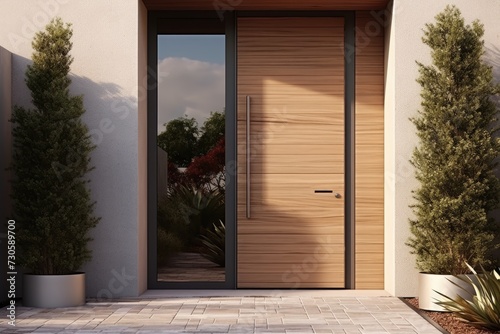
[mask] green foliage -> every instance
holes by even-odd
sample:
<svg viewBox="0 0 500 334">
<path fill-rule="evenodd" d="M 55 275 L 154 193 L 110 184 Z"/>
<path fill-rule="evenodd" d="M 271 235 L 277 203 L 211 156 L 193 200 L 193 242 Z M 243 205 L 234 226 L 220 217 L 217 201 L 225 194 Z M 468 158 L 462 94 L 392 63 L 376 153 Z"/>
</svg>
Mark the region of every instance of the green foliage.
<svg viewBox="0 0 500 334">
<path fill-rule="evenodd" d="M 168 195 L 159 199 L 157 215 L 158 228 L 176 235 L 178 237 L 186 242 L 190 239 L 189 231 L 189 217 L 187 212 L 177 196 L 172 196 Z"/>
<path fill-rule="evenodd" d="M 157 140 L 158 146 L 167 152 L 169 161 L 179 167 L 186 167 L 190 164 L 194 157 L 208 153 L 211 149 L 215 147 L 219 140 L 224 137 L 225 131 L 225 116 L 224 112 L 211 112 L 209 117 L 205 121 L 201 129 L 198 129 L 198 125 L 195 119 L 186 116 L 175 119 L 165 124 L 166 128 L 163 132 L 158 135 Z"/>
<path fill-rule="evenodd" d="M 199 140 L 199 152 L 203 154 L 208 153 L 211 149 L 215 147 L 219 140 L 224 137 L 225 133 L 225 116 L 224 112 L 211 112 L 209 117 L 205 122 L 201 130 L 202 134 Z"/>
<path fill-rule="evenodd" d="M 475 293 L 471 301 L 459 296 L 453 299 L 448 296 L 438 293 L 445 298 L 445 301 L 437 302 L 437 304 L 452 312 L 463 321 L 475 327 L 484 328 L 495 331 L 500 331 L 500 275 L 495 271 L 489 272 L 482 268 L 482 274 L 477 274 L 472 267 L 468 266 L 471 271 L 474 275 L 474 279 L 467 277 L 467 279 L 459 277 L 458 278 L 474 287 Z M 462 289 L 467 292 L 466 288 L 460 287 Z"/>
<path fill-rule="evenodd" d="M 192 246 L 197 243 L 199 235 L 213 224 L 224 218 L 225 211 L 224 200 L 224 195 L 214 191 L 204 191 L 191 187 L 181 185 L 172 189 L 169 194 L 159 200 L 158 211 L 158 228 L 171 233 L 178 237 L 182 241 L 185 246 Z"/>
<path fill-rule="evenodd" d="M 207 230 L 205 234 L 200 236 L 202 247 L 200 250 L 200 255 L 209 260 L 217 264 L 222 267 L 226 266 L 225 265 L 225 227 L 224 223 L 220 220 L 217 224 L 213 223 L 213 230 Z"/>
<path fill-rule="evenodd" d="M 85 113 L 82 96 L 70 96 L 69 89 L 71 81 L 68 75 L 73 58 L 70 56 L 72 31 L 69 24 L 65 24 L 58 18 L 47 25 L 45 31 L 37 33 L 32 44 L 34 51 L 32 56 L 33 64 L 28 67 L 26 74 L 26 83 L 31 92 L 33 109 L 14 106 L 12 119 L 14 147 L 12 169 L 16 177 L 12 182 L 12 195 L 16 220 L 18 225 L 17 238 L 19 252 L 18 261 L 19 265 L 29 268 L 36 274 L 64 274 L 76 271 L 91 257 L 91 252 L 87 247 L 89 239 L 87 232 L 97 224 L 99 219 L 93 216 L 93 205 L 88 187 L 88 181 L 85 176 L 90 170 L 90 154 L 94 147 L 90 140 L 87 127 L 80 118 Z"/>
<path fill-rule="evenodd" d="M 184 244 L 183 242 L 175 233 L 167 231 L 163 228 L 159 228 L 157 237 L 158 261 L 158 265 L 161 266 L 167 264 L 171 256 L 180 251 L 183 250 Z"/>
<path fill-rule="evenodd" d="M 422 271 L 437 274 L 459 274 L 469 272 L 464 262 L 469 262 L 475 267 L 489 264 L 488 253 L 499 247 L 494 238 L 498 231 L 494 222 L 488 219 L 487 213 L 498 206 L 500 185 L 494 171 L 496 167 L 495 160 L 499 157 L 500 145 L 493 129 L 497 107 L 489 98 L 500 91 L 492 82 L 492 69 L 481 61 L 481 57 L 484 53 L 482 37 L 484 32 L 483 27 L 478 21 L 466 26 L 458 8 L 448 6 L 444 11 L 436 16 L 436 24 L 426 24 L 423 41 L 431 48 L 432 65 L 428 66 L 418 63 L 420 74 L 418 81 L 421 86 L 422 107 L 417 118 L 413 119 L 421 143 L 414 151 L 412 160 L 420 186 L 414 193 L 417 204 L 412 206 L 416 218 L 410 221 L 412 236 L 407 243 L 417 257 L 417 267 Z"/>
<path fill-rule="evenodd" d="M 179 167 L 186 167 L 198 153 L 198 140 L 199 132 L 197 123 L 194 118 L 182 117 L 175 119 L 166 124 L 166 130 L 158 135 L 158 146 L 167 152 L 169 161 L 175 164 Z"/>
<path fill-rule="evenodd" d="M 193 234 L 191 235 L 200 233 L 201 229 L 205 229 L 211 226 L 211 225 L 224 218 L 225 210 L 224 199 L 224 195 L 220 193 L 216 190 L 212 191 L 205 191 L 191 187 L 185 186 L 179 186 L 172 195 L 177 197 L 180 204 L 179 209 L 187 215 Z"/>
</svg>

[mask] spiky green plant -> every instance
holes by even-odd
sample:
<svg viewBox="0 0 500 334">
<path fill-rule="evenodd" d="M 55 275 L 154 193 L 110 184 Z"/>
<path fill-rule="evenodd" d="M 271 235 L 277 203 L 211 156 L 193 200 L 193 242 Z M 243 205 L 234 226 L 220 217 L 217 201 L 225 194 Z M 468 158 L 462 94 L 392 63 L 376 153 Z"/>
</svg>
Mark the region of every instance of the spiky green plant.
<svg viewBox="0 0 500 334">
<path fill-rule="evenodd" d="M 200 255 L 209 260 L 217 264 L 222 267 L 226 266 L 225 265 L 225 224 L 220 220 L 218 224 L 213 224 L 213 230 L 207 230 L 205 234 L 200 236 L 202 246 L 200 250 Z"/>
<path fill-rule="evenodd" d="M 456 277 L 471 285 L 475 289 L 475 294 L 470 301 L 459 295 L 455 299 L 438 292 L 446 300 L 435 303 L 454 313 L 461 320 L 477 328 L 484 328 L 496 331 L 500 331 L 500 275 L 495 271 L 489 272 L 481 268 L 483 273 L 479 274 L 467 263 L 468 267 L 473 274 L 475 278 L 466 277 Z M 456 285 L 469 294 L 465 288 L 455 284 Z"/>
<path fill-rule="evenodd" d="M 224 202 L 225 196 L 217 190 L 207 191 L 188 186 L 181 186 L 177 187 L 171 192 L 171 196 L 175 197 L 180 204 L 182 210 L 188 218 L 189 222 L 193 227 L 200 228 L 209 228 L 213 224 L 224 218 L 225 209 Z"/>
</svg>

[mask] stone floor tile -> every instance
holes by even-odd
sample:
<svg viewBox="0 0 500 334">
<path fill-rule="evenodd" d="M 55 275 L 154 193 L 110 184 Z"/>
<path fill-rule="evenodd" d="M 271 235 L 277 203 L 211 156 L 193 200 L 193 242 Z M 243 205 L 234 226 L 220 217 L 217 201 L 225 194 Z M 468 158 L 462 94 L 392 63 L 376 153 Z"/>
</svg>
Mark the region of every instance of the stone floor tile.
<svg viewBox="0 0 500 334">
<path fill-rule="evenodd" d="M 400 334 L 407 333 L 428 334 L 439 333 L 436 329 L 398 299 L 393 297 L 373 298 L 360 298 L 300 297 L 280 296 L 278 291 L 271 297 L 227 297 L 177 298 L 146 300 L 114 300 L 98 301 L 92 300 L 83 307 L 54 309 L 38 309 L 22 307 L 17 308 L 17 327 L 13 330 L 4 328 L 8 322 L 4 318 L 0 320 L 0 333 L 118 333 L 242 333 L 345 333 L 368 334 L 389 333 Z M 7 315 L 5 308 L 0 310 L 0 315 Z"/>
</svg>

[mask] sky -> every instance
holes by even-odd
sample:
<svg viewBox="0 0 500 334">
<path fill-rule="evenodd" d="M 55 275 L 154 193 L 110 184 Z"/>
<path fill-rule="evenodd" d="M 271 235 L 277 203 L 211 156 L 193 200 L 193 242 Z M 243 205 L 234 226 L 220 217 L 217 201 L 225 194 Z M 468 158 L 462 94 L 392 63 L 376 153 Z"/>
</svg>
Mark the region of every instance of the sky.
<svg viewBox="0 0 500 334">
<path fill-rule="evenodd" d="M 184 115 L 196 118 L 200 127 L 212 111 L 223 111 L 225 102 L 225 44 L 224 35 L 159 35 L 158 40 L 158 75 L 159 80 L 158 93 L 158 129 L 159 133 L 165 129 L 164 123 Z"/>
</svg>

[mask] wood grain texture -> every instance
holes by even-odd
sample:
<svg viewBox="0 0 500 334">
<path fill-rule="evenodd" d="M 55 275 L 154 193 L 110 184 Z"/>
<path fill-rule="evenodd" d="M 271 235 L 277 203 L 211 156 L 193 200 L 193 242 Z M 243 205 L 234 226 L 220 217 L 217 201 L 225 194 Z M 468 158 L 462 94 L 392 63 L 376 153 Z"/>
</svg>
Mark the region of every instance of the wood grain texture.
<svg viewBox="0 0 500 334">
<path fill-rule="evenodd" d="M 269 154 L 266 155 L 252 154 L 251 168 L 254 173 L 277 174 L 281 173 L 292 174 L 307 174 L 311 173 L 318 174 L 327 174 L 336 170 L 341 172 L 344 168 L 344 155 L 335 154 L 329 155 L 321 154 L 315 155 L 307 154 L 310 152 L 304 152 L 298 155 L 296 151 L 295 154 L 285 155 L 281 154 L 277 155 Z M 238 156 L 238 169 L 244 169 L 246 165 L 246 156 L 242 154 Z"/>
<path fill-rule="evenodd" d="M 300 247 L 297 247 L 295 243 L 274 243 L 276 242 L 266 243 L 261 242 L 257 243 L 252 243 L 248 240 L 247 242 L 238 246 L 238 251 L 239 255 L 244 254 L 250 254 L 255 257 L 260 256 L 267 256 L 267 254 L 271 254 L 278 253 L 283 255 L 294 254 L 337 254 L 342 252 L 344 245 L 342 244 L 333 244 L 331 243 L 325 244 L 324 248 L 318 249 L 317 241 L 307 243 L 301 242 Z M 317 255 L 320 259 L 321 256 Z"/>
<path fill-rule="evenodd" d="M 222 14 L 229 11 L 240 10 L 362 10 L 385 9 L 389 0 L 310 0 L 306 1 L 284 0 L 276 0 L 272 1 L 264 0 L 187 0 L 143 0 L 143 1 L 148 10 L 215 10 Z"/>
<path fill-rule="evenodd" d="M 270 146 L 262 143 L 252 143 L 251 150 L 252 154 L 259 155 L 270 155 L 309 154 L 313 155 L 318 154 L 325 154 L 323 155 L 335 154 L 341 150 L 344 144 L 333 144 L 309 145 L 301 144 L 295 145 L 291 144 L 275 145 Z M 246 146 L 240 143 L 238 146 L 238 150 L 239 156 L 246 154 Z"/>
<path fill-rule="evenodd" d="M 239 18 L 238 23 L 238 124 L 237 128 L 238 138 L 238 287 L 269 288 L 323 287 L 336 288 L 344 286 L 344 156 L 344 97 L 343 18 Z M 251 190 L 251 219 L 246 218 L 246 95 L 251 96 L 250 140 Z M 330 189 L 342 195 L 337 199 L 334 193 L 314 193 L 318 189 Z"/>
<path fill-rule="evenodd" d="M 384 28 L 375 21 L 369 12 L 357 12 L 356 17 L 357 44 L 356 49 L 356 98 L 355 102 L 356 116 L 355 135 L 356 139 L 355 150 L 355 197 L 356 201 L 355 214 L 356 228 L 355 235 L 355 255 L 356 289 L 384 289 L 384 33 Z M 378 25 L 378 29 L 374 29 L 373 24 Z"/>
<path fill-rule="evenodd" d="M 238 221 L 238 227 L 246 224 L 259 225 L 263 226 L 272 220 L 277 220 L 277 217 L 287 222 L 293 221 L 299 224 L 303 219 L 306 225 L 299 225 L 303 229 L 311 224 L 317 224 L 318 213 L 328 213 L 330 217 L 343 217 L 343 201 L 335 198 L 335 193 L 314 193 L 318 189 L 330 189 L 340 194 L 344 194 L 344 174 L 316 174 L 306 173 L 302 174 L 262 173 L 252 171 L 251 186 L 252 196 L 251 200 L 252 206 L 251 210 L 254 221 Z M 244 206 L 246 202 L 246 179 L 239 179 L 238 198 L 238 204 Z M 289 215 L 290 211 L 294 215 Z M 244 177 L 244 168 L 242 172 Z M 327 223 L 332 224 L 329 220 Z"/>
</svg>

